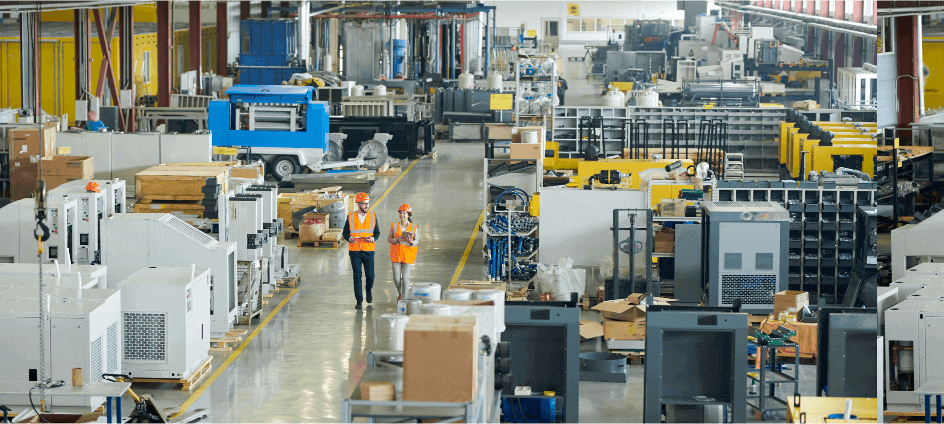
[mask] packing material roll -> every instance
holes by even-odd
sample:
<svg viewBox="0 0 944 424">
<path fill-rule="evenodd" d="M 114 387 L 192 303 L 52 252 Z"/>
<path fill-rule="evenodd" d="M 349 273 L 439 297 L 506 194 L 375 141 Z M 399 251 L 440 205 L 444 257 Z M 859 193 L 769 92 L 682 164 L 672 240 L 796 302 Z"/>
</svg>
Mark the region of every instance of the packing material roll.
<svg viewBox="0 0 944 424">
<path fill-rule="evenodd" d="M 429 303 L 436 300 L 441 300 L 441 294 L 442 286 L 438 283 L 413 283 L 411 286 L 411 294 L 414 299 L 420 300 L 425 304 Z"/>
<path fill-rule="evenodd" d="M 420 314 L 427 315 L 449 316 L 451 313 L 451 305 L 431 303 L 429 304 L 424 304 L 419 307 L 420 310 Z"/>
<path fill-rule="evenodd" d="M 374 320 L 375 332 L 375 348 L 378 350 L 384 350 L 403 351 L 405 328 L 409 320 L 409 316 L 394 314 L 384 314 Z"/>
<path fill-rule="evenodd" d="M 495 303 L 498 316 L 497 322 L 499 323 L 500 330 L 502 333 L 505 329 L 504 322 L 504 305 L 506 293 L 502 290 L 484 289 L 474 291 L 473 296 L 475 300 L 492 301 Z"/>
<path fill-rule="evenodd" d="M 473 296 L 472 290 L 466 289 L 446 289 L 442 294 L 443 300 L 466 301 L 472 300 Z"/>
<path fill-rule="evenodd" d="M 415 299 L 402 299 L 397 302 L 399 315 L 411 315 L 419 313 L 419 306 L 423 303 L 419 300 Z"/>
</svg>

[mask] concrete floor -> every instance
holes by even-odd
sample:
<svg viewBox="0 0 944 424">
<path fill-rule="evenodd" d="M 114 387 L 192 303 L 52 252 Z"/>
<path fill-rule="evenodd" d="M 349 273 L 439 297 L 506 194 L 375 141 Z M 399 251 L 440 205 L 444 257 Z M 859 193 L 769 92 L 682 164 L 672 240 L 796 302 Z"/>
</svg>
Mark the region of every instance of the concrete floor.
<svg viewBox="0 0 944 424">
<path fill-rule="evenodd" d="M 195 392 L 183 392 L 170 385 L 152 384 L 135 385 L 136 393 L 153 395 L 162 407 L 178 407 L 188 401 L 188 410 L 208 409 L 211 422 L 336 422 L 340 420 L 340 404 L 351 388 L 349 372 L 363 350 L 373 347 L 373 318 L 385 313 L 395 313 L 396 294 L 387 260 L 388 249 L 384 243 L 378 244 L 374 302 L 363 310 L 355 310 L 351 285 L 352 275 L 346 248 L 332 249 L 296 248 L 293 240 L 288 240 L 291 262 L 301 264 L 301 284 L 297 292 L 283 289 L 274 295 L 261 317 L 248 326 L 236 326 L 250 330 L 250 341 L 232 353 L 215 355 L 212 375 Z M 415 222 L 420 226 L 420 249 L 413 275 L 413 282 L 430 281 L 448 285 L 459 263 L 481 211 L 482 150 L 480 145 L 439 143 L 437 157 L 420 159 L 386 195 L 385 193 L 398 177 L 379 177 L 371 195 L 383 232 L 396 215 L 396 209 L 402 202 L 413 206 Z M 642 421 L 643 366 L 635 365 L 630 368 L 631 379 L 627 384 L 585 382 L 580 385 L 580 420 L 586 422 L 638 422 Z M 481 238 L 477 237 L 459 279 L 480 279 L 483 273 Z M 813 396 L 814 366 L 802 365 L 801 393 Z M 603 346 L 595 340 L 581 344 L 581 351 L 601 350 Z M 131 411 L 132 401 L 126 396 L 124 400 L 125 415 Z M 269 316 L 280 303 L 285 303 L 276 314 Z M 586 318 L 593 319 L 596 312 L 584 312 Z"/>
</svg>

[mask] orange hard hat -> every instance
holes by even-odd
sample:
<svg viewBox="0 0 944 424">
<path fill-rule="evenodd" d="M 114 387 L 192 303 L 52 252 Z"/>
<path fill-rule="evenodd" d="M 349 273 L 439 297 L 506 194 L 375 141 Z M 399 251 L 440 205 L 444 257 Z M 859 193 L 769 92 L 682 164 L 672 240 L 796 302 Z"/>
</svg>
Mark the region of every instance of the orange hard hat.
<svg viewBox="0 0 944 424">
<path fill-rule="evenodd" d="M 101 190 L 99 184 L 93 181 L 91 182 L 90 182 L 86 185 L 85 189 L 89 192 L 101 193 Z"/>
<path fill-rule="evenodd" d="M 412 213 L 412 209 L 409 204 L 403 204 L 399 206 L 398 211 L 399 212 L 405 211 L 411 213 Z"/>
<path fill-rule="evenodd" d="M 355 199 L 356 203 L 360 203 L 365 201 L 369 201 L 370 199 L 368 194 L 363 192 L 360 192 L 356 194 Z"/>
</svg>

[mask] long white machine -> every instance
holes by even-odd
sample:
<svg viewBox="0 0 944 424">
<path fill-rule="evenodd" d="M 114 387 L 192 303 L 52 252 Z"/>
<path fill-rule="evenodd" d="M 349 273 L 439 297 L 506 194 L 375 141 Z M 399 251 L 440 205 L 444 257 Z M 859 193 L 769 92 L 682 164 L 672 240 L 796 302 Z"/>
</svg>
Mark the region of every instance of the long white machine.
<svg viewBox="0 0 944 424">
<path fill-rule="evenodd" d="M 122 324 L 124 341 L 122 359 L 123 372 L 133 377 L 150 378 L 179 378 L 188 376 L 207 358 L 210 345 L 209 329 L 210 325 L 210 270 L 206 268 L 186 267 L 148 267 L 140 270 L 118 284 L 122 292 Z"/>
<path fill-rule="evenodd" d="M 47 198 L 52 199 L 62 198 L 67 199 L 75 199 L 77 204 L 77 220 L 76 231 L 78 239 L 78 245 L 73 255 L 74 263 L 87 265 L 101 262 L 101 252 L 100 229 L 101 222 L 107 215 L 106 209 L 105 194 L 100 192 L 87 192 L 84 187 L 80 190 L 74 190 L 66 188 L 57 188 L 48 192 Z"/>
<path fill-rule="evenodd" d="M 80 265 L 51 263 L 45 264 L 43 269 L 44 285 L 51 286 L 74 286 L 78 273 L 83 283 L 83 288 L 107 288 L 107 268 L 103 265 Z M 0 267 L 0 284 L 5 284 L 6 277 L 25 276 L 30 277 L 39 276 L 38 264 L 12 263 L 2 263 Z"/>
<path fill-rule="evenodd" d="M 38 244 L 33 232 L 36 227 L 35 212 L 35 200 L 31 198 L 19 200 L 0 208 L 0 262 L 38 263 Z M 50 231 L 50 237 L 44 244 L 43 261 L 57 260 L 61 262 L 75 263 L 73 252 L 77 250 L 78 245 L 77 228 L 78 217 L 77 210 L 77 201 L 73 198 L 60 197 L 47 199 L 47 218 L 45 222 Z"/>
<path fill-rule="evenodd" d="M 77 191 L 84 191 L 89 182 L 96 182 L 105 196 L 106 212 L 108 217 L 116 213 L 125 213 L 127 210 L 126 204 L 127 200 L 126 182 L 117 178 L 110 180 L 76 180 L 67 182 L 49 191 L 51 192 L 63 190 L 72 192 Z"/>
<path fill-rule="evenodd" d="M 84 382 L 101 381 L 102 373 L 121 373 L 121 362 L 118 355 L 121 349 L 120 326 L 120 302 L 114 294 L 111 298 L 104 300 L 95 299 L 70 301 L 66 299 L 50 302 L 45 343 L 46 376 L 55 380 L 71 381 L 72 368 L 82 368 Z M 0 337 L 6 347 L 0 357 L 0 381 L 38 381 L 40 361 L 38 300 L 14 300 L 0 299 Z M 83 399 L 47 397 L 52 406 L 70 406 L 96 408 L 104 402 L 104 398 Z M 0 396 L 0 403 L 8 405 L 30 405 L 27 396 Z"/>
<path fill-rule="evenodd" d="M 933 260 L 944 263 L 944 222 L 944 213 L 935 213 L 928 218 L 916 224 L 908 224 L 891 231 L 892 257 L 892 281 L 901 278 L 909 267 L 913 266 L 915 261 L 926 262 Z"/>
<path fill-rule="evenodd" d="M 201 268 L 209 268 L 211 277 L 211 291 L 209 299 L 211 319 L 210 331 L 211 337 L 224 337 L 226 331 L 232 328 L 237 313 L 236 243 L 219 241 L 170 214 L 142 214 L 126 213 L 116 215 L 103 221 L 103 259 L 108 268 L 109 284 L 117 284 L 143 268 L 157 266 L 166 267 L 195 265 Z"/>
</svg>

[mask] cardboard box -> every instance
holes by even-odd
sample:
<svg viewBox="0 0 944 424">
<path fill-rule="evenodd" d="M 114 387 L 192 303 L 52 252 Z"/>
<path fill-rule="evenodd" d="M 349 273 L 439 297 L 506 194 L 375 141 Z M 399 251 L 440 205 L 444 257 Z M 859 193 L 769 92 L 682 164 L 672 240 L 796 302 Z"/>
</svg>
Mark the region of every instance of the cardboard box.
<svg viewBox="0 0 944 424">
<path fill-rule="evenodd" d="M 653 253 L 674 253 L 674 249 L 675 233 L 674 229 L 663 227 L 662 229 L 654 234 L 654 244 Z"/>
<path fill-rule="evenodd" d="M 607 340 L 611 339 L 622 340 L 644 340 L 646 333 L 646 322 L 644 318 L 633 321 L 604 320 L 603 325 L 603 337 Z"/>
<path fill-rule="evenodd" d="M 602 312 L 605 319 L 611 320 L 628 321 L 633 321 L 645 318 L 647 306 L 643 305 L 634 304 L 625 299 L 600 302 L 591 309 Z"/>
<path fill-rule="evenodd" d="M 818 109 L 819 105 L 815 101 L 811 100 L 806 100 L 802 101 L 796 102 L 793 105 L 794 109 L 799 110 L 809 110 Z"/>
<path fill-rule="evenodd" d="M 327 228 L 330 224 L 329 219 L 330 219 L 330 215 L 326 213 L 318 213 L 310 212 L 303 215 L 303 221 L 310 219 L 314 219 L 317 221 L 321 221 L 325 226 L 327 232 Z"/>
<path fill-rule="evenodd" d="M 342 237 L 342 233 L 341 231 L 333 232 L 328 231 L 321 235 L 321 240 L 326 241 L 331 241 L 333 242 L 340 241 Z"/>
<path fill-rule="evenodd" d="M 52 156 L 54 157 L 41 159 L 42 176 L 54 176 L 73 177 L 77 179 L 92 179 L 94 174 L 94 158 L 87 156 Z"/>
<path fill-rule="evenodd" d="M 472 316 L 460 316 L 456 317 L 413 315 L 406 326 L 404 340 L 402 395 L 403 401 L 466 402 L 475 400 L 478 379 L 477 362 L 479 340 L 476 318 Z"/>
<path fill-rule="evenodd" d="M 510 159 L 525 159 L 538 160 L 543 158 L 543 153 L 542 144 L 527 144 L 519 143 L 510 145 Z"/>
<path fill-rule="evenodd" d="M 81 180 L 92 179 L 92 176 L 86 177 L 74 177 L 53 175 L 51 176 L 43 176 L 46 186 L 47 191 L 55 188 L 68 182 L 77 180 Z"/>
<path fill-rule="evenodd" d="M 299 224 L 299 242 L 303 243 L 320 241 L 327 228 L 326 224 L 322 223 L 309 225 L 303 224 Z"/>
<path fill-rule="evenodd" d="M 647 296 L 652 295 L 648 293 L 634 293 L 627 296 L 626 301 L 631 304 L 636 305 L 645 304 Z M 652 304 L 668 305 L 670 302 L 677 301 L 677 299 L 659 297 L 657 296 L 652 298 Z"/>
<path fill-rule="evenodd" d="M 386 382 L 365 382 L 360 384 L 361 396 L 361 400 L 388 401 L 395 400 L 395 389 L 392 383 Z"/>
<path fill-rule="evenodd" d="M 72 368 L 72 386 L 79 387 L 84 386 L 83 373 L 83 368 Z"/>
<path fill-rule="evenodd" d="M 263 178 L 265 173 L 261 166 L 233 166 L 230 171 L 230 178 L 237 178 L 254 179 Z"/>
<path fill-rule="evenodd" d="M 658 205 L 657 209 L 660 216 L 676 216 L 681 217 L 685 216 L 685 210 L 687 205 L 687 201 L 675 200 L 664 200 Z"/>
<path fill-rule="evenodd" d="M 602 324 L 598 322 L 585 320 L 581 320 L 580 325 L 580 336 L 582 341 L 593 339 L 604 335 L 604 328 Z"/>
<path fill-rule="evenodd" d="M 505 291 L 507 284 L 503 282 L 485 281 L 480 281 L 460 280 L 448 288 L 457 289 L 479 290 L 486 289 L 491 289 Z"/>
<path fill-rule="evenodd" d="M 37 159 L 51 157 L 56 154 L 56 126 L 46 124 L 43 128 L 35 127 L 22 127 L 9 130 L 8 135 L 8 145 L 10 153 L 11 162 L 18 161 L 30 161 L 30 158 Z"/>
<path fill-rule="evenodd" d="M 32 197 L 32 193 L 36 188 L 40 177 L 38 164 L 19 162 L 14 162 L 11 173 L 12 179 L 13 196 L 12 199 L 14 201 L 26 198 Z"/>
<path fill-rule="evenodd" d="M 786 290 L 774 294 L 774 302 L 773 313 L 776 315 L 781 312 L 785 312 L 795 314 L 805 306 L 809 306 L 809 293 L 801 291 Z"/>
</svg>

